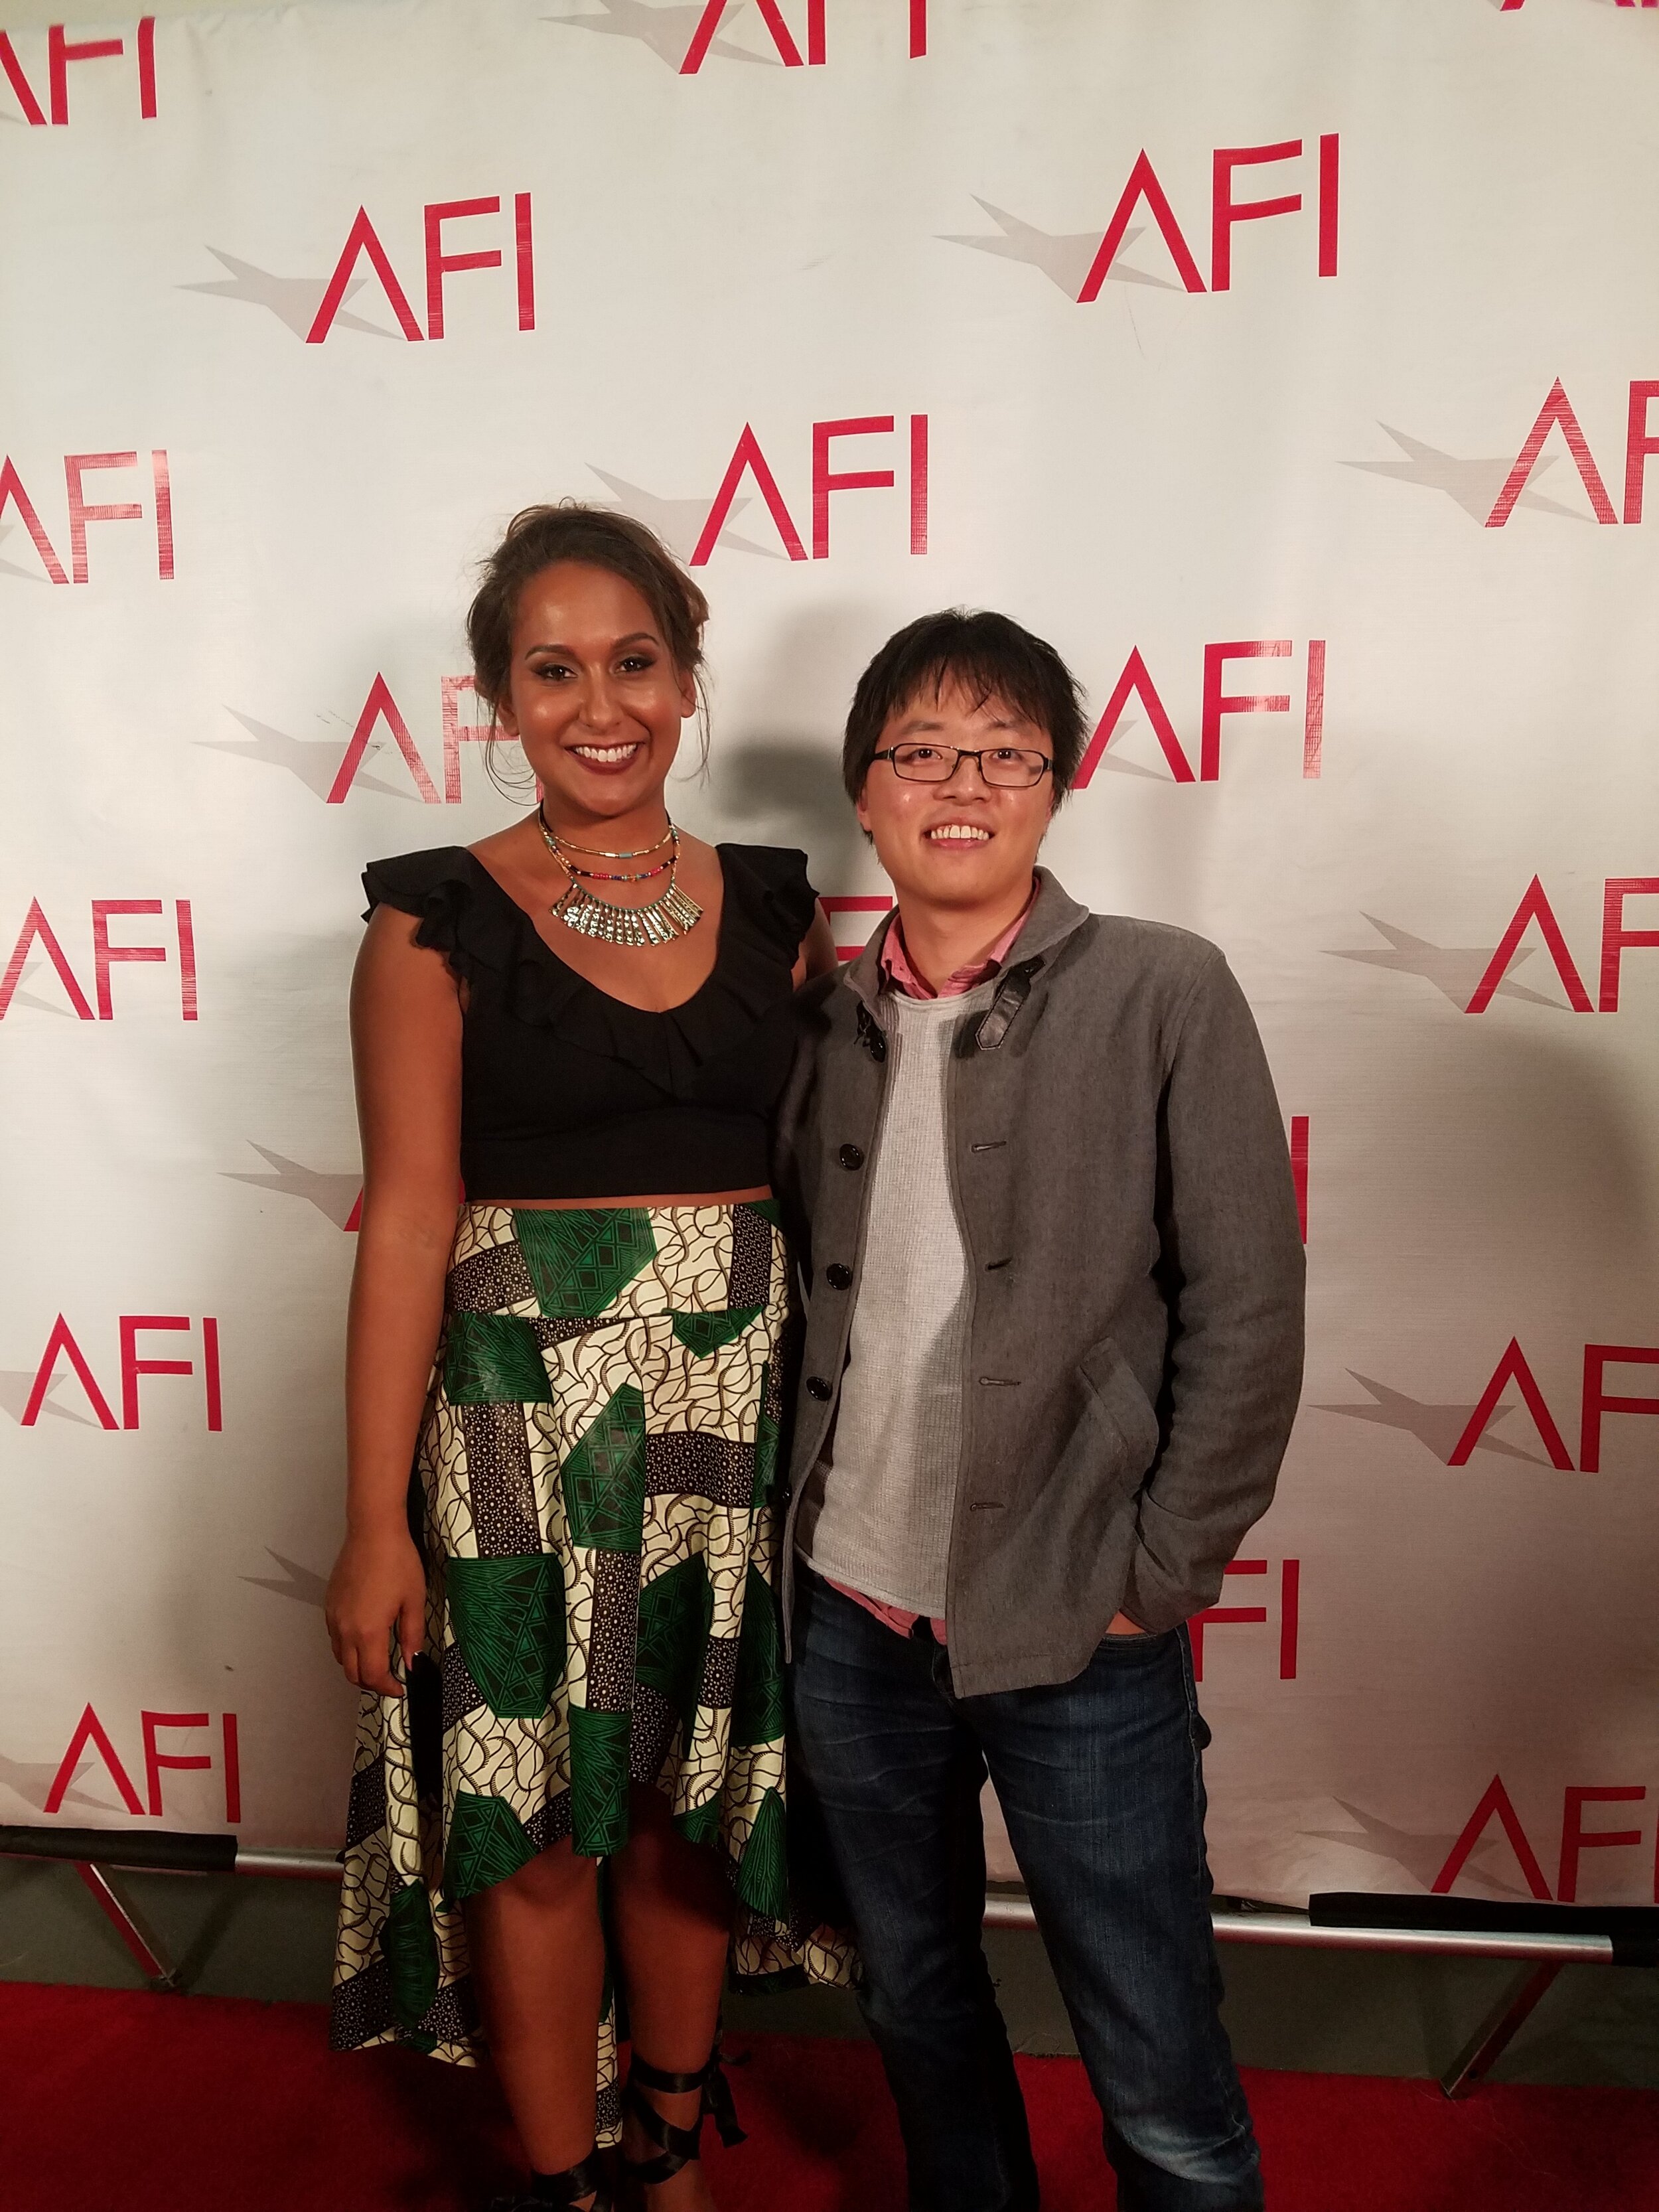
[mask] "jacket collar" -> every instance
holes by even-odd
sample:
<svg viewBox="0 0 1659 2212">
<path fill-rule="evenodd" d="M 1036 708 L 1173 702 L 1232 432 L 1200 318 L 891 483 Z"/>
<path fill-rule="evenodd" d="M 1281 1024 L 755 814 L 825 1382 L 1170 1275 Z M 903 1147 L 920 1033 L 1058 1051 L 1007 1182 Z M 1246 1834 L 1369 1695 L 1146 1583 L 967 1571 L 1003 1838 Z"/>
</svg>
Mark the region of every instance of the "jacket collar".
<svg viewBox="0 0 1659 2212">
<path fill-rule="evenodd" d="M 1049 870 L 1039 865 L 1036 871 L 1039 889 L 1022 930 L 1007 953 L 1001 971 L 1005 975 L 1012 967 L 1041 963 L 1089 918 L 1089 911 L 1072 899 Z M 896 910 L 885 916 L 859 956 L 842 973 L 842 979 L 865 1006 L 872 1007 L 882 986 L 881 952 L 888 933 L 896 920 Z"/>
</svg>

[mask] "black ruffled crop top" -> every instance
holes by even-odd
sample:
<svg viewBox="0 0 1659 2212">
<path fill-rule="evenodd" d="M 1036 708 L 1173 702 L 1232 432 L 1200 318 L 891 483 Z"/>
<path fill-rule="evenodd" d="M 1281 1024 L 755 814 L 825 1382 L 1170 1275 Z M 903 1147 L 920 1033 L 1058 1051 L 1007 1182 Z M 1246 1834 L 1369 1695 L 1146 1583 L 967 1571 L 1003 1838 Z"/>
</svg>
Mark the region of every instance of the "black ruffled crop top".
<svg viewBox="0 0 1659 2212">
<path fill-rule="evenodd" d="M 441 951 L 467 988 L 463 1039 L 460 1173 L 469 1200 L 597 1198 L 659 1191 L 696 1193 L 755 1188 L 769 1182 L 769 1119 L 792 1063 L 792 971 L 814 913 L 815 897 L 800 851 L 722 843 L 724 894 L 715 965 L 704 986 L 676 1009 L 641 1011 L 605 993 L 564 963 L 539 935 L 531 918 L 468 850 L 451 847 L 372 862 L 362 878 L 371 909 L 381 902 L 421 918 L 416 942 Z"/>
</svg>

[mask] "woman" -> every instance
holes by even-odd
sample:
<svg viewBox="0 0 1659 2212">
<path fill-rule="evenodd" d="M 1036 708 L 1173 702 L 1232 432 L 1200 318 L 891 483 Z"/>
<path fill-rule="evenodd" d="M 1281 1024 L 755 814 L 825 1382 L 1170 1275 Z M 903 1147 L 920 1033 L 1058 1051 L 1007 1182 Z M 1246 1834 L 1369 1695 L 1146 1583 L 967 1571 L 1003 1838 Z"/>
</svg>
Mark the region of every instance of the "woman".
<svg viewBox="0 0 1659 2212">
<path fill-rule="evenodd" d="M 706 601 L 647 528 L 605 511 L 570 505 L 522 512 L 489 562 L 468 620 L 478 690 L 538 781 L 537 811 L 481 842 L 374 863 L 351 1011 L 366 1184 L 348 1337 L 348 1533 L 329 1589 L 329 1632 L 348 1678 L 366 1690 L 351 1804 L 335 1995 L 336 2045 L 398 2042 L 467 2063 L 482 2026 L 534 2172 L 531 2192 L 502 2206 L 608 2206 L 593 2149 L 615 2141 L 653 2212 L 700 2212 L 713 2203 L 696 2159 L 702 2118 L 719 2098 L 717 2013 L 725 1970 L 846 1979 L 848 1954 L 793 1911 L 786 1875 L 780 1633 L 771 1584 L 787 1261 L 766 1179 L 767 1116 L 787 1069 L 792 989 L 835 957 L 799 852 L 700 842 L 671 823 L 664 786 L 697 697 Z M 615 2083 L 617 1987 L 634 2045 L 629 2085 Z"/>
</svg>

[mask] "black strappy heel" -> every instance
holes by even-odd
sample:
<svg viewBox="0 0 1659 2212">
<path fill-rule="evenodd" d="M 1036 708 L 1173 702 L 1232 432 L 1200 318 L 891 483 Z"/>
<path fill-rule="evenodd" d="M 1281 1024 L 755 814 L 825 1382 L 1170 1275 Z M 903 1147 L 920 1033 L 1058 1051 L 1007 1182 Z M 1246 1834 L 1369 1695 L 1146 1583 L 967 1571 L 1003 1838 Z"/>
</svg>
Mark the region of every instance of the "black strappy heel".
<svg viewBox="0 0 1659 2212">
<path fill-rule="evenodd" d="M 671 2073 L 657 2068 L 634 2053 L 623 2098 L 624 2111 L 632 2114 L 657 2148 L 656 2154 L 643 2160 L 622 2159 L 623 2172 L 636 2185 L 649 2185 L 665 2182 L 699 2156 L 703 2119 L 713 2115 L 723 2143 L 731 2148 L 747 2140 L 738 2123 L 731 2089 L 723 2071 L 719 2042 L 705 2065 L 693 2073 Z M 670 2094 L 702 2091 L 702 2103 L 696 2123 L 689 2128 L 672 2125 L 641 2094 L 647 2088 Z"/>
<path fill-rule="evenodd" d="M 592 2193 L 593 2199 L 592 2212 L 615 2212 L 614 2200 L 605 2184 L 603 2170 L 596 2150 L 573 2167 L 559 2173 L 536 2177 L 544 2186 L 542 2191 L 495 2198 L 488 2212 L 556 2212 L 556 2208 L 575 2206 L 580 2199 Z M 546 2194 L 547 2189 L 556 2189 L 562 2193 Z"/>
</svg>

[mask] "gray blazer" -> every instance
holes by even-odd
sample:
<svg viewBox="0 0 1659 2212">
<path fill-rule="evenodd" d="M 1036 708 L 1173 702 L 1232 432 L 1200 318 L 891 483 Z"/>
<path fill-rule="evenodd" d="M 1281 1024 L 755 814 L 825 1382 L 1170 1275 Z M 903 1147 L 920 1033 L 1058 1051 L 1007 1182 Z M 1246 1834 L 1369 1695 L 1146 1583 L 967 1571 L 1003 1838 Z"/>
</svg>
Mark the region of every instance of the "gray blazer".
<svg viewBox="0 0 1659 2212">
<path fill-rule="evenodd" d="M 1213 1602 L 1243 1536 L 1270 1504 L 1301 1388 L 1304 1264 L 1283 1123 L 1253 1018 L 1222 954 L 1202 939 L 1169 927 L 1086 912 L 1042 869 L 1038 896 L 986 1015 L 963 1017 L 946 1103 L 952 1176 L 969 1258 L 971 1313 L 963 1380 L 963 1445 L 952 1519 L 946 1601 L 954 1687 L 966 1696 L 1069 1680 L 1083 1669 L 1121 1607 L 1148 1631 L 1165 1631 Z M 796 1398 L 781 1585 L 788 1622 L 797 1501 L 834 1421 L 867 1232 L 866 1168 L 878 1139 L 884 1091 L 884 1040 L 872 1014 L 884 927 L 856 962 L 798 994 L 798 1052 L 777 1120 L 774 1180 L 809 1294 L 806 1334 Z"/>
</svg>

